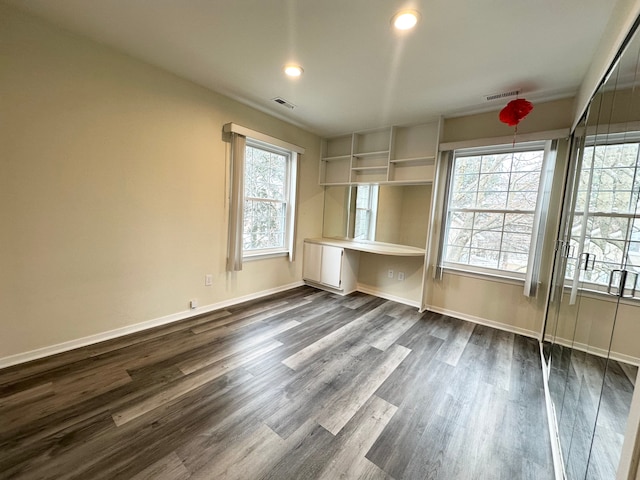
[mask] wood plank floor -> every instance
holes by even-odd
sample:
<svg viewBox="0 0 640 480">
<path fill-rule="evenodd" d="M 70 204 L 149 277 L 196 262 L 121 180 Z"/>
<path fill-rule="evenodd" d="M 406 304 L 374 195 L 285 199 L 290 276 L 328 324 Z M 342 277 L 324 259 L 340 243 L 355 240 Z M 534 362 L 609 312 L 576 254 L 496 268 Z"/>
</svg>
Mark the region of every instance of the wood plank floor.
<svg viewBox="0 0 640 480">
<path fill-rule="evenodd" d="M 553 473 L 537 341 L 433 313 L 420 314 L 413 308 L 360 293 L 342 297 L 307 287 L 302 287 L 206 315 L 0 371 L 0 478 L 41 479 L 317 479 L 552 479 Z"/>
<path fill-rule="evenodd" d="M 552 358 L 549 382 L 551 397 L 555 407 L 566 475 L 570 479 L 605 480 L 615 480 L 623 444 L 625 431 L 633 393 L 637 367 L 556 344 L 551 348 Z"/>
</svg>

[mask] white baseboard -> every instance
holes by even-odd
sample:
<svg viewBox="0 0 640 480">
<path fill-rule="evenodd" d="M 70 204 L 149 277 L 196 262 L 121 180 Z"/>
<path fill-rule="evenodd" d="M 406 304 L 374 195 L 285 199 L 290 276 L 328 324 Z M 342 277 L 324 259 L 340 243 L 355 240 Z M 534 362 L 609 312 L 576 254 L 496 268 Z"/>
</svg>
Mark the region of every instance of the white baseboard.
<svg viewBox="0 0 640 480">
<path fill-rule="evenodd" d="M 539 332 L 530 330 L 499 322 L 482 318 L 467 314 L 429 305 L 427 305 L 426 310 L 445 315 L 469 321 L 470 322 L 487 326 L 501 330 L 537 339 L 539 339 Z"/>
<path fill-rule="evenodd" d="M 418 308 L 421 306 L 419 301 L 415 301 L 392 295 L 378 289 L 364 285 L 358 283 L 356 290 L 362 293 L 368 294 L 399 303 Z"/>
<path fill-rule="evenodd" d="M 553 341 L 557 344 L 604 358 L 609 358 L 613 360 L 618 361 L 640 367 L 640 358 L 625 354 L 613 351 L 609 352 L 605 349 L 594 347 L 583 343 L 573 342 L 567 339 L 557 338 Z M 545 341 L 551 342 L 553 338 L 549 335 L 545 335 Z"/>
<path fill-rule="evenodd" d="M 304 285 L 304 282 L 301 281 L 235 298 L 185 311 L 180 312 L 96 334 L 37 349 L 0 358 L 0 369 L 38 359 L 86 346 L 171 323 L 207 313 L 241 303 L 295 288 Z"/>
</svg>

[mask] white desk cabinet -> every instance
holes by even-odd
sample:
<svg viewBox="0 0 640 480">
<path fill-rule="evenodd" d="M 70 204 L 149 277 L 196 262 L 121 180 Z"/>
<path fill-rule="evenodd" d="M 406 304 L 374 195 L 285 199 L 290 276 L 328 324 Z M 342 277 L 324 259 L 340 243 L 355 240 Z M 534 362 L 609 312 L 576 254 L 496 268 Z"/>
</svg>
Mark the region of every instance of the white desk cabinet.
<svg viewBox="0 0 640 480">
<path fill-rule="evenodd" d="M 359 256 L 358 252 L 347 250 L 341 247 L 308 242 L 304 242 L 304 247 L 303 270 L 303 279 L 308 282 L 340 293 L 347 294 L 355 291 L 358 262 Z"/>
</svg>

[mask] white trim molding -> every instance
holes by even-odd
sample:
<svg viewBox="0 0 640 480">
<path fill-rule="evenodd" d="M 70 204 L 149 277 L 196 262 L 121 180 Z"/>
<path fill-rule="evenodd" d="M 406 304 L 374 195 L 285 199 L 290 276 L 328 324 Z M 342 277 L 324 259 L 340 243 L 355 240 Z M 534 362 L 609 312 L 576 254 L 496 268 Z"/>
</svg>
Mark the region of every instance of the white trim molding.
<svg viewBox="0 0 640 480">
<path fill-rule="evenodd" d="M 500 145 L 511 145 L 513 141 L 514 136 L 499 136 L 479 139 L 465 140 L 450 142 L 444 142 L 439 144 L 439 151 L 447 151 L 468 148 L 473 148 Z M 561 129 L 528 133 L 518 133 L 517 137 L 518 143 L 534 141 L 551 140 L 564 138 L 568 138 L 570 134 L 570 128 L 563 128 Z"/>
<path fill-rule="evenodd" d="M 452 311 L 431 305 L 427 305 L 426 310 L 464 320 L 474 323 L 521 335 L 539 340 L 539 332 L 522 328 L 507 324 L 459 312 Z"/>
<path fill-rule="evenodd" d="M 600 348 L 558 337 L 555 338 L 550 335 L 545 335 L 545 341 L 556 344 L 603 358 L 612 360 L 640 367 L 640 358 L 633 356 L 613 351 L 609 351 L 603 348 Z"/>
<path fill-rule="evenodd" d="M 223 131 L 226 133 L 234 133 L 276 146 L 301 154 L 305 154 L 305 148 L 279 139 L 234 123 L 228 123 L 223 126 Z"/>
<path fill-rule="evenodd" d="M 286 285 L 227 300 L 185 311 L 180 312 L 107 331 L 41 348 L 0 358 L 0 369 L 50 356 L 134 333 L 208 313 L 241 303 L 295 288 L 304 285 L 304 282 L 300 281 Z"/>
<path fill-rule="evenodd" d="M 379 289 L 358 283 L 357 286 L 356 291 L 374 296 L 399 303 L 413 307 L 420 308 L 420 301 L 416 301 L 404 298 L 389 294 Z"/>
</svg>

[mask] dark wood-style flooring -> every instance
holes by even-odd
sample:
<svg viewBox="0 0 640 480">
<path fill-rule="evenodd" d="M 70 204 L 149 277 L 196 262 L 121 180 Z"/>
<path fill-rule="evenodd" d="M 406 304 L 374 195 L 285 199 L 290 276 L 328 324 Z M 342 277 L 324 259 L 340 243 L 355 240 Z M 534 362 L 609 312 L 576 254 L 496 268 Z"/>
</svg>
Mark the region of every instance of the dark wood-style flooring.
<svg viewBox="0 0 640 480">
<path fill-rule="evenodd" d="M 463 479 L 553 479 L 553 472 L 538 345 L 535 340 L 433 313 L 420 314 L 413 308 L 360 293 L 341 297 L 305 286 L 283 293 L 202 316 L 0 371 L 0 478 L 37 479 L 201 479 Z"/>
<path fill-rule="evenodd" d="M 551 347 L 552 357 L 549 383 L 551 398 L 554 403 L 565 471 L 568 479 L 607 480 L 615 480 L 623 444 L 625 431 L 632 398 L 637 367 L 556 344 Z"/>
</svg>

